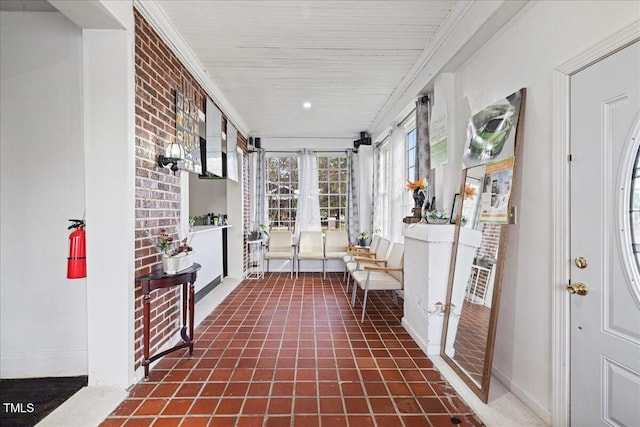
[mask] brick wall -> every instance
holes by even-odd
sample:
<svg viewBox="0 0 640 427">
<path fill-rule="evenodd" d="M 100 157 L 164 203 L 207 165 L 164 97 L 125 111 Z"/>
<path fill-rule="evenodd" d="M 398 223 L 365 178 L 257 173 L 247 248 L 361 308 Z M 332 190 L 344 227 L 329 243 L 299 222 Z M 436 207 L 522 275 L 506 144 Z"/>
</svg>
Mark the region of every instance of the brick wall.
<svg viewBox="0 0 640 427">
<path fill-rule="evenodd" d="M 243 204 L 243 224 L 244 230 L 249 230 L 250 224 L 250 204 L 249 200 L 250 190 L 249 169 L 250 165 L 249 156 L 244 156 L 242 165 L 243 171 L 243 197 L 244 195 Z M 243 255 L 243 272 L 246 274 L 248 267 L 248 251 L 246 234 L 245 232 L 243 239 L 243 246 L 244 250 Z"/>
<path fill-rule="evenodd" d="M 476 254 L 477 257 L 494 258 L 494 260 L 497 256 L 500 239 L 501 228 L 502 226 L 498 224 L 482 224 L 481 230 L 482 234 L 482 240 Z M 480 271 L 478 279 L 478 288 L 486 291 L 489 279 L 489 273 L 484 271 Z M 493 268 L 495 271 L 495 266 Z"/>
<path fill-rule="evenodd" d="M 164 153 L 167 144 L 175 140 L 175 91 L 179 90 L 204 111 L 206 93 L 140 14 L 134 10 L 136 24 L 135 49 L 136 92 L 135 97 L 136 133 L 136 190 L 135 262 L 136 276 L 141 276 L 161 267 L 161 257 L 154 245 L 155 240 L 163 228 L 178 239 L 181 208 L 180 203 L 180 174 L 188 173 L 180 170 L 174 174 L 170 169 L 157 167 L 157 156 Z M 151 350 L 152 354 L 168 340 L 177 331 L 180 311 L 180 297 L 179 286 L 173 289 L 154 291 L 151 301 Z M 140 366 L 143 358 L 142 295 L 140 286 L 135 287 L 135 367 Z M 238 145 L 246 152 L 247 146 L 246 139 L 239 134 Z"/>
</svg>

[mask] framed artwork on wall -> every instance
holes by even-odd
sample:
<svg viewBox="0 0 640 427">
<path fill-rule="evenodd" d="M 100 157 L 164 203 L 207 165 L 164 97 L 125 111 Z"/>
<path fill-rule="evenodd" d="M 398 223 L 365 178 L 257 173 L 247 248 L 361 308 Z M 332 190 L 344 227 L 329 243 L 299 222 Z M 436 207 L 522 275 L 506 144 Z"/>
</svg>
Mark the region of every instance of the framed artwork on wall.
<svg viewBox="0 0 640 427">
<path fill-rule="evenodd" d="M 189 172 L 200 174 L 202 173 L 202 166 L 200 148 L 200 129 L 205 127 L 202 123 L 205 120 L 203 112 L 198 108 L 194 102 L 190 100 L 181 92 L 176 90 L 175 98 L 176 114 L 176 141 L 184 147 L 185 159 L 178 163 L 178 167 Z"/>
</svg>

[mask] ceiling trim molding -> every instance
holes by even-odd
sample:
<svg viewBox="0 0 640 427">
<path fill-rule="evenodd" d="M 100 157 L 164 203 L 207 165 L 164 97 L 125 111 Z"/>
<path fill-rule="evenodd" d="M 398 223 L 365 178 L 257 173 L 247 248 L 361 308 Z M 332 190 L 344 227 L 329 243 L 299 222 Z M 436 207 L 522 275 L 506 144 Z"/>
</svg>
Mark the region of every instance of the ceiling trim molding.
<svg viewBox="0 0 640 427">
<path fill-rule="evenodd" d="M 472 6 L 474 2 L 464 2 L 460 1 L 455 4 L 453 9 L 436 33 L 432 41 L 427 41 L 427 48 L 423 50 L 421 54 L 407 74 L 403 78 L 398 86 L 394 91 L 374 118 L 372 124 L 378 123 L 381 118 L 385 117 L 389 112 L 402 97 L 412 84 L 418 77 L 420 73 L 426 66 L 433 56 L 440 48 L 442 44 L 455 29 L 458 23 L 469 10 Z"/>
<path fill-rule="evenodd" d="M 177 57 L 203 88 L 220 109 L 228 120 L 230 120 L 241 134 L 247 136 L 251 134 L 249 126 L 243 121 L 238 113 L 227 99 L 220 88 L 216 85 L 199 60 L 193 51 L 175 27 L 156 0 L 133 0 L 134 6 L 150 24 Z"/>
</svg>

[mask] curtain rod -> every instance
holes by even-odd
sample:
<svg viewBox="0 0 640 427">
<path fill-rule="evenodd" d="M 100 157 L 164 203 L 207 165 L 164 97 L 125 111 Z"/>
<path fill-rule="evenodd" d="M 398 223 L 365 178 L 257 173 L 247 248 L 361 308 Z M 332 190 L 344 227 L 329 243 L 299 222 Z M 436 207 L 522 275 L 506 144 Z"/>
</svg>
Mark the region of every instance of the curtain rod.
<svg viewBox="0 0 640 427">
<path fill-rule="evenodd" d="M 413 108 L 397 125 L 398 127 L 403 126 L 406 121 L 414 114 L 415 114 L 417 108 Z"/>
<path fill-rule="evenodd" d="M 309 151 L 317 153 L 338 153 L 342 152 L 346 153 L 350 150 L 353 150 L 351 149 L 347 149 L 339 150 L 341 149 L 337 149 L 335 150 L 309 150 Z M 303 150 L 265 150 L 265 153 L 298 153 Z"/>
<path fill-rule="evenodd" d="M 380 141 L 376 143 L 375 144 L 375 148 L 377 148 L 381 146 L 388 138 L 389 140 L 389 138 L 391 134 L 389 133 Z"/>
</svg>

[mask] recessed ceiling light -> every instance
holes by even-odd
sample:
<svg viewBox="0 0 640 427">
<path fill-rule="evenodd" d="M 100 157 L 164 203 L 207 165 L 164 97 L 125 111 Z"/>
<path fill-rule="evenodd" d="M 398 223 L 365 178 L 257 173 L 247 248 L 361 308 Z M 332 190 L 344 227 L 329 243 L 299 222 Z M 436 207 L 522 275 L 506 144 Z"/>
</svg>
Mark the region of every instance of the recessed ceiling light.
<svg viewBox="0 0 640 427">
<path fill-rule="evenodd" d="M 306 102 L 303 103 L 303 107 L 306 109 L 310 109 L 312 106 L 311 102 L 306 101 Z"/>
</svg>

